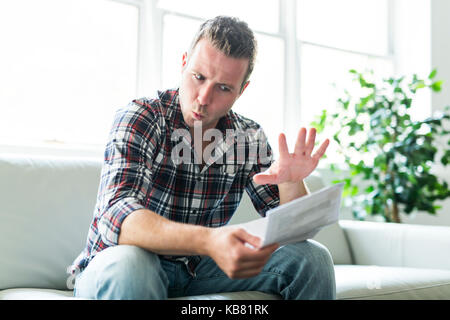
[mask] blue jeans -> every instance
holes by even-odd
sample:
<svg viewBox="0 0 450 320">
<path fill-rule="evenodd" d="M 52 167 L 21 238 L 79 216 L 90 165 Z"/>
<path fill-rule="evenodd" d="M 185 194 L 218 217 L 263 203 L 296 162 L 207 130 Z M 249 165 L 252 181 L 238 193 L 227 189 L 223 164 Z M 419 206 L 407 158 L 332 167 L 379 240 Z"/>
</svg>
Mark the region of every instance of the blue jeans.
<svg viewBox="0 0 450 320">
<path fill-rule="evenodd" d="M 234 280 L 227 277 L 211 258 L 204 256 L 195 269 L 196 277 L 191 276 L 183 262 L 165 260 L 151 252 L 134 246 L 122 245 L 110 247 L 98 253 L 83 272 L 76 277 L 74 296 L 92 299 L 164 299 L 175 297 L 237 291 L 259 291 L 272 294 L 278 294 L 284 299 L 335 299 L 335 280 L 333 263 L 329 252 L 324 246 L 312 240 L 308 240 L 299 243 L 283 246 L 274 252 L 260 274 L 251 278 Z"/>
</svg>

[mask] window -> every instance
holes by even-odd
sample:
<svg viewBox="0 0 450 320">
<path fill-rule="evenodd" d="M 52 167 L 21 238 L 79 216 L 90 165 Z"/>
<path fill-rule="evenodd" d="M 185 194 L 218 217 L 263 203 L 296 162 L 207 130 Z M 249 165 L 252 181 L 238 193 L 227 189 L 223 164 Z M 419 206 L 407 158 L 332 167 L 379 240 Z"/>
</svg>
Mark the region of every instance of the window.
<svg viewBox="0 0 450 320">
<path fill-rule="evenodd" d="M 354 69 L 361 71 L 372 69 L 376 71 L 377 75 L 387 76 L 392 75 L 393 69 L 393 61 L 390 59 L 350 52 L 309 44 L 303 44 L 301 51 L 301 90 L 302 122 L 310 123 L 321 110 L 326 109 L 330 111 L 335 107 L 336 99 L 342 95 L 344 88 L 348 89 L 351 84 L 349 70 Z"/>
<path fill-rule="evenodd" d="M 200 0 L 158 0 L 158 7 L 164 10 L 168 13 L 185 15 L 200 20 L 200 21 L 220 15 L 234 16 L 246 21 L 253 30 L 271 33 L 278 33 L 279 21 L 279 2 L 275 0 L 232 0 L 222 1 Z"/>
<path fill-rule="evenodd" d="M 388 38 L 388 0 L 341 0 L 337 1 L 329 0 L 303 0 L 297 2 L 297 33 L 300 41 L 324 45 L 336 48 L 345 49 L 370 54 L 385 56 L 389 55 Z"/>
<path fill-rule="evenodd" d="M 393 59 L 389 45 L 389 9 L 387 0 L 342 0 L 338 1 L 328 0 L 304 0 L 298 2 L 297 11 L 297 35 L 300 47 L 301 92 L 302 122 L 310 123 L 319 110 L 326 109 L 333 109 L 337 96 L 342 95 L 342 89 L 349 85 L 349 69 L 355 69 L 361 71 L 372 69 L 376 71 L 377 75 L 385 76 L 392 75 L 394 70 Z"/>
<path fill-rule="evenodd" d="M 0 1 L 0 31 L 2 42 L 0 54 L 0 134 L 0 143 L 12 145 L 31 145 L 35 144 L 60 145 L 66 144 L 101 145 L 105 143 L 115 110 L 135 96 L 136 87 L 138 7 L 118 2 L 105 0 L 21 0 L 21 1 Z"/>
<path fill-rule="evenodd" d="M 241 1 L 235 0 L 223 2 L 200 0 L 189 1 L 179 0 L 158 0 L 158 7 L 164 11 L 163 23 L 162 86 L 167 87 L 177 86 L 180 78 L 182 54 L 187 51 L 195 33 L 204 19 L 220 15 L 227 15 L 236 16 L 247 22 L 254 31 L 258 44 L 258 53 L 254 71 L 250 79 L 250 84 L 244 93 L 233 106 L 233 110 L 258 122 L 264 129 L 268 135 L 271 145 L 276 145 L 277 139 L 277 134 L 283 130 L 284 87 L 284 41 L 278 30 L 279 7 L 277 1 L 269 0 L 259 0 Z"/>
<path fill-rule="evenodd" d="M 321 109 L 333 109 L 340 88 L 345 87 L 349 69 L 374 69 L 380 74 L 392 75 L 401 68 L 409 68 L 408 61 L 416 63 L 417 59 L 399 59 L 397 52 L 408 56 L 422 45 L 418 43 L 412 51 L 405 43 L 403 52 L 398 45 L 412 38 L 404 37 L 394 30 L 412 30 L 397 17 L 412 16 L 409 26 L 413 25 L 428 0 L 420 0 L 421 5 L 410 6 L 407 0 L 232 0 L 225 1 L 191 0 L 0 0 L 0 34 L 2 41 L 0 56 L 0 150 L 7 145 L 23 146 L 40 145 L 64 147 L 68 145 L 78 145 L 79 149 L 94 148 L 101 157 L 114 112 L 120 107 L 141 96 L 154 96 L 154 90 L 178 86 L 181 69 L 181 56 L 188 48 L 195 32 L 204 19 L 220 15 L 236 16 L 246 21 L 255 32 L 259 47 L 255 68 L 248 87 L 234 107 L 235 111 L 262 124 L 276 155 L 278 151 L 277 137 L 280 132 L 286 132 L 290 146 L 294 143 L 299 127 L 308 125 Z M 395 6 L 401 2 L 400 10 Z"/>
</svg>

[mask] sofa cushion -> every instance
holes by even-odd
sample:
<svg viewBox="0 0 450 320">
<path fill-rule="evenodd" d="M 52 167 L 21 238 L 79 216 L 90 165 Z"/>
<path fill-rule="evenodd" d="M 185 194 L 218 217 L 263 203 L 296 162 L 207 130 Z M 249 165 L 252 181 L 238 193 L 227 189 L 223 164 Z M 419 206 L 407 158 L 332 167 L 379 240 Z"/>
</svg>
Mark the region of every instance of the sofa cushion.
<svg viewBox="0 0 450 320">
<path fill-rule="evenodd" d="M 344 265 L 335 266 L 337 293 L 337 300 L 352 300 L 361 299 L 372 300 L 381 299 L 385 300 L 396 299 L 450 299 L 450 271 L 444 270 L 391 267 Z M 54 300 L 65 299 L 74 299 L 72 291 L 62 290 L 24 288 L 17 288 L 0 291 L 0 300 L 12 299 L 17 300 L 27 299 L 40 300 L 50 299 Z M 265 300 L 280 299 L 280 296 L 271 295 L 260 292 L 235 292 L 175 298 L 179 300 L 230 300 L 234 299 L 247 300 Z"/>
<path fill-rule="evenodd" d="M 410 300 L 417 299 L 423 300 L 432 299 L 450 299 L 450 270 L 444 270 L 396 267 L 367 266 L 361 265 L 340 265 L 335 266 L 337 293 L 337 299 L 362 299 L 373 300 L 378 299 L 389 300 L 406 299 Z"/>
<path fill-rule="evenodd" d="M 427 268 L 450 269 L 450 255 L 442 253 L 448 251 L 450 244 L 450 226 L 442 226 L 419 225 L 377 222 L 341 220 L 340 224 L 349 242 L 350 250 L 354 259 L 354 264 L 363 265 L 376 265 L 419 268 Z"/>
<path fill-rule="evenodd" d="M 81 299 L 73 296 L 73 291 L 62 290 L 27 288 L 17 288 L 15 289 L 0 290 L 0 300 L 65 300 L 70 299 L 77 300 Z M 241 292 L 233 292 L 202 295 L 185 297 L 181 297 L 170 299 L 168 300 L 278 300 L 282 298 L 277 295 L 266 294 L 266 293 L 255 291 L 243 291 Z"/>
<path fill-rule="evenodd" d="M 40 289 L 34 288 L 16 288 L 12 289 L 0 290 L 0 300 L 76 300 L 80 299 L 73 296 L 73 291 L 69 290 Z"/>
<path fill-rule="evenodd" d="M 72 285 L 71 276 L 65 271 L 85 246 L 86 237 L 95 203 L 101 168 L 101 161 L 95 159 L 5 155 L 1 155 L 0 160 L 0 190 L 2 205 L 0 209 L 0 253 L 0 290 L 11 288 L 42 288 L 46 294 L 53 292 L 45 289 L 56 289 L 67 290 Z M 329 236 L 319 239 L 331 248 L 332 255 L 336 263 L 346 263 L 348 259 L 346 253 L 346 244 L 340 236 L 341 231 L 337 225 L 330 229 Z M 39 290 L 14 289 L 1 292 L 3 296 L 37 294 Z M 239 211 L 258 217 L 249 199 L 245 197 Z M 247 292 L 239 293 L 219 294 L 212 297 L 232 298 L 247 297 Z M 315 190 L 323 187 L 319 178 L 311 178 L 310 189 Z M 339 243 L 345 246 L 340 252 L 337 248 Z"/>
<path fill-rule="evenodd" d="M 95 203 L 101 168 L 101 162 L 87 159 L 77 159 L 3 156 L 0 159 L 0 192 L 2 203 L 0 210 L 0 289 L 19 287 L 30 287 L 67 289 L 66 283 L 69 276 L 66 272 L 67 268 L 84 247 Z"/>
<path fill-rule="evenodd" d="M 351 253 L 348 245 L 346 237 L 343 230 L 338 222 L 334 223 L 334 224 L 327 226 L 320 230 L 318 234 L 312 239 L 319 242 L 325 246 L 329 250 L 333 260 L 333 264 L 353 264 Z"/>
</svg>

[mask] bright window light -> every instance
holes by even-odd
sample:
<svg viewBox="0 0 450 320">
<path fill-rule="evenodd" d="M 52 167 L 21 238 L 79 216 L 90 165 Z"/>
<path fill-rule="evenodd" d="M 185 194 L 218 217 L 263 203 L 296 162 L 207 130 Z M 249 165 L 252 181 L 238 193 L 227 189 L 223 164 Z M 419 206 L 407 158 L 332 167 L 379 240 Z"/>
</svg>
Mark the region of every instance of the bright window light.
<svg viewBox="0 0 450 320">
<path fill-rule="evenodd" d="M 0 54 L 0 124 L 0 143 L 6 144 L 37 143 L 45 142 L 82 144 L 87 145 L 104 144 L 116 109 L 134 98 L 136 86 L 138 10 L 134 6 L 106 0 L 22 0 L 20 1 L 0 1 L 0 36 L 2 43 Z"/>
<path fill-rule="evenodd" d="M 159 0 L 158 5 L 160 8 L 175 12 L 206 19 L 221 15 L 235 16 L 247 22 L 251 29 L 273 33 L 278 32 L 279 22 L 279 2 L 274 0 L 232 0 L 222 1 L 200 0 Z"/>
<path fill-rule="evenodd" d="M 258 34 L 256 34 L 259 49 L 254 70 L 250 78 L 250 83 L 233 108 L 237 112 L 257 122 L 261 125 L 268 137 L 270 143 L 276 155 L 278 151 L 278 133 L 285 132 L 284 123 L 284 69 L 284 41 L 280 38 Z"/>
<path fill-rule="evenodd" d="M 200 25 L 200 21 L 168 14 L 165 14 L 163 22 L 163 52 L 162 57 L 163 67 L 162 78 L 163 88 L 173 88 L 178 87 L 181 77 L 182 55 L 189 50 L 189 47 L 192 39 Z M 183 28 L 178 27 L 182 24 Z"/>
<path fill-rule="evenodd" d="M 304 123 L 310 123 L 314 118 L 314 116 L 320 114 L 321 110 L 326 109 L 331 113 L 335 107 L 337 98 L 342 96 L 343 90 L 352 86 L 349 70 L 354 69 L 361 72 L 370 70 L 374 70 L 377 76 L 386 77 L 392 74 L 393 70 L 393 64 L 391 60 L 378 58 L 371 58 L 367 56 L 311 45 L 303 45 L 301 53 L 302 54 L 301 65 L 301 94 L 302 118 Z"/>
<path fill-rule="evenodd" d="M 297 33 L 300 40 L 329 46 L 339 48 L 380 55 L 386 55 L 388 52 L 388 0 L 304 0 L 297 2 L 298 19 L 297 20 Z"/>
<path fill-rule="evenodd" d="M 303 45 L 302 50 L 301 71 L 301 105 L 302 123 L 309 124 L 325 109 L 330 116 L 336 109 L 336 102 L 338 98 L 345 98 L 344 94 L 344 90 L 355 90 L 356 86 L 348 70 L 353 69 L 363 72 L 367 70 L 374 70 L 379 77 L 386 77 L 392 74 L 393 69 L 393 65 L 392 61 L 387 59 L 373 58 L 363 55 L 355 54 L 337 50 L 324 48 L 312 45 Z M 322 141 L 326 138 L 330 138 L 332 141 L 327 151 L 327 155 L 332 155 L 332 160 L 338 162 L 343 160 L 336 154 L 337 146 L 332 138 L 333 134 L 338 128 L 327 128 L 319 138 L 318 141 Z M 324 163 L 328 162 L 327 158 Z"/>
<path fill-rule="evenodd" d="M 216 1 L 202 0 L 4 0 L 0 2 L 0 37 L 2 44 L 0 55 L 0 149 L 4 146 L 75 146 L 83 150 L 90 149 L 103 150 L 114 115 L 117 109 L 142 96 L 154 97 L 153 88 L 163 89 L 179 87 L 182 54 L 188 50 L 193 37 L 203 20 L 220 15 L 237 16 L 248 23 L 255 33 L 259 48 L 254 71 L 250 78 L 250 84 L 234 106 L 234 110 L 262 125 L 275 152 L 278 148 L 277 137 L 280 132 L 290 133 L 297 132 L 300 126 L 307 126 L 323 108 L 333 109 L 340 91 L 333 88 L 334 83 L 339 89 L 348 86 L 348 69 L 373 69 L 377 75 L 393 75 L 395 71 L 405 73 L 413 64 L 416 69 L 421 60 L 415 52 L 422 44 L 422 38 L 417 41 L 416 50 L 410 47 L 411 39 L 402 35 L 421 14 L 420 6 L 411 6 L 406 0 L 400 10 L 388 0 L 240 0 Z M 403 11 L 412 7 L 416 15 Z M 388 19 L 394 15 L 404 19 Z"/>
<path fill-rule="evenodd" d="M 250 78 L 250 84 L 242 95 L 233 106 L 233 110 L 259 123 L 268 135 L 269 141 L 272 145 L 277 145 L 277 134 L 283 131 L 284 75 L 284 42 L 279 38 L 255 33 L 259 48 L 254 70 Z M 164 19 L 163 54 L 163 88 L 177 87 L 180 82 L 182 54 L 188 50 L 192 40 L 201 22 L 193 19 L 167 14 Z"/>
</svg>

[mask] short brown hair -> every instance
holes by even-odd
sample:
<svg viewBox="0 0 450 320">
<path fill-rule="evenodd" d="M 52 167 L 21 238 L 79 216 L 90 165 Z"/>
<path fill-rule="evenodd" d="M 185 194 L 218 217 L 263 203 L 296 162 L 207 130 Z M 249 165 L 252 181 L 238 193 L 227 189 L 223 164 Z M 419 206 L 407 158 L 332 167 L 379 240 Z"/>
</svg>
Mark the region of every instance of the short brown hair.
<svg viewBox="0 0 450 320">
<path fill-rule="evenodd" d="M 248 67 L 241 87 L 241 91 L 249 78 L 253 70 L 257 51 L 257 43 L 253 31 L 249 28 L 247 23 L 238 19 L 239 18 L 224 16 L 217 16 L 202 23 L 193 40 L 190 49 L 191 53 L 201 39 L 206 39 L 216 48 L 222 52 L 227 56 L 235 58 L 247 58 L 249 61 Z"/>
</svg>

